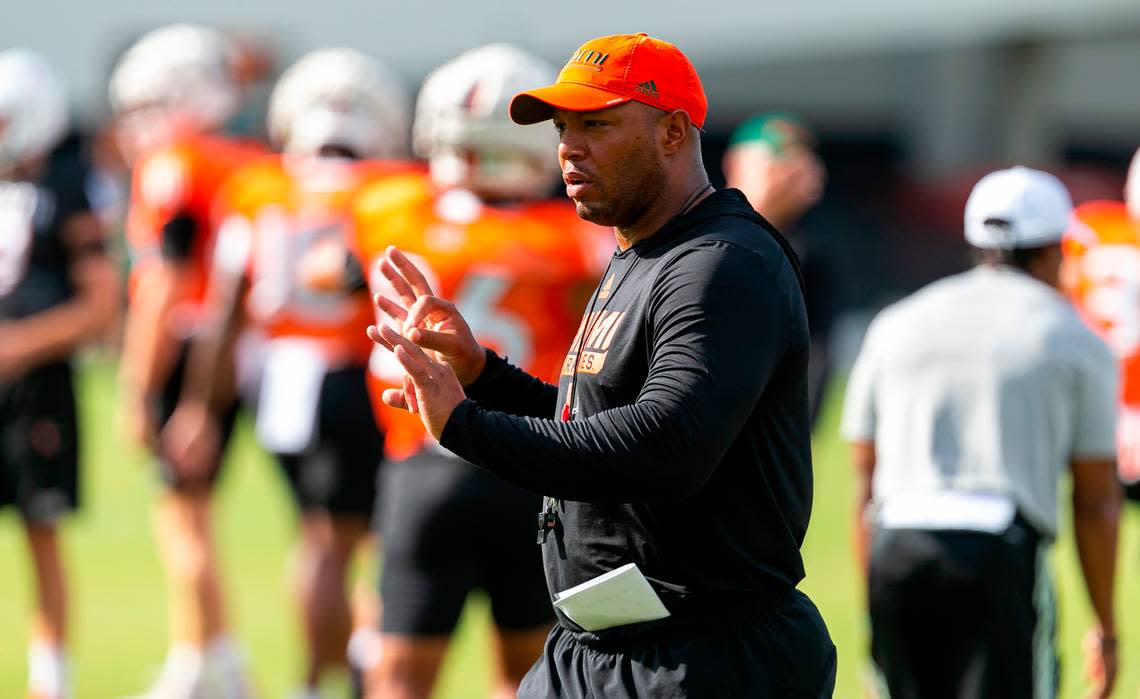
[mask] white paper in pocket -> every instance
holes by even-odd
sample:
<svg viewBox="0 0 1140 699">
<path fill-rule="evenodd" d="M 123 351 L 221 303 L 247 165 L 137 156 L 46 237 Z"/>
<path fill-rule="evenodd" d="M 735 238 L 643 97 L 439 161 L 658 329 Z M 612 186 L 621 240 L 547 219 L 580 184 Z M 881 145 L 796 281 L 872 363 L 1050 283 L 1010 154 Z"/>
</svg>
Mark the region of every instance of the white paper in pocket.
<svg viewBox="0 0 1140 699">
<path fill-rule="evenodd" d="M 317 427 L 316 422 L 321 386 L 327 367 L 323 356 L 313 344 L 303 340 L 282 339 L 270 341 L 266 354 L 257 411 L 256 434 L 262 445 L 272 453 L 295 454 L 305 451 L 316 437 Z"/>
<path fill-rule="evenodd" d="M 670 613 L 635 563 L 629 563 L 555 595 L 554 605 L 585 630 L 593 632 L 619 626 L 656 620 L 669 617 Z"/>
</svg>

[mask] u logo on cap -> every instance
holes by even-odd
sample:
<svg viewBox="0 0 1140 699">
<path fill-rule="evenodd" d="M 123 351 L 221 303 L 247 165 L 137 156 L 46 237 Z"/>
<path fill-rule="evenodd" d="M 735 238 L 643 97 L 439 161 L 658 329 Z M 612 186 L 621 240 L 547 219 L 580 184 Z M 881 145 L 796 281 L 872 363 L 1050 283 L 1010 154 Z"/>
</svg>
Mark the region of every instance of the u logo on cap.
<svg viewBox="0 0 1140 699">
<path fill-rule="evenodd" d="M 579 63 L 592 66 L 603 66 L 605 62 L 609 57 L 609 54 L 603 54 L 597 51 L 580 49 L 571 56 L 570 63 Z"/>
</svg>

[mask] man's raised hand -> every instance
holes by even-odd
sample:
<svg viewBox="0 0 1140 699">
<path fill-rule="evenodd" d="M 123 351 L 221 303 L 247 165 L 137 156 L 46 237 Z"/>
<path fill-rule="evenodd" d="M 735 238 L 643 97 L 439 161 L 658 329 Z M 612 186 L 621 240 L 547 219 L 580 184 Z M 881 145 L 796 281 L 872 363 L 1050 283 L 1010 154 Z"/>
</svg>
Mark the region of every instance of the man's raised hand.
<svg viewBox="0 0 1140 699">
<path fill-rule="evenodd" d="M 465 399 L 464 390 L 451 367 L 444 363 L 433 359 L 412 341 L 387 325 L 378 325 L 369 329 L 378 343 L 392 351 L 404 369 L 407 377 L 403 389 L 386 389 L 383 394 L 383 400 L 390 406 L 410 410 L 418 414 L 427 430 L 438 440 L 457 405 Z"/>
<path fill-rule="evenodd" d="M 453 303 L 435 296 L 424 274 L 412 261 L 395 247 L 389 247 L 379 265 L 379 270 L 390 283 L 400 302 L 378 294 L 373 298 L 377 308 L 399 325 L 404 336 L 420 347 L 435 353 L 436 359 L 450 366 L 461 384 L 465 386 L 473 382 L 483 370 L 486 358 L 485 351 L 475 338 L 467 323 Z M 368 335 L 375 342 L 387 347 L 376 328 L 369 328 Z"/>
</svg>

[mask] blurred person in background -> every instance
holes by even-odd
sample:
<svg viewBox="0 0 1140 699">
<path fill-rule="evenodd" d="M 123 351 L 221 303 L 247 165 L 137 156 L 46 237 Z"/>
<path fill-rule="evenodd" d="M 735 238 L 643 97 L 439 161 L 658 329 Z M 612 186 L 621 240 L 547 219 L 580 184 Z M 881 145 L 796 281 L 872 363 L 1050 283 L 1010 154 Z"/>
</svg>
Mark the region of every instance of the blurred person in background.
<svg viewBox="0 0 1140 699">
<path fill-rule="evenodd" d="M 118 278 L 106 250 L 105 230 L 92 210 L 85 191 L 87 173 L 75 159 L 52 158 L 52 152 L 62 138 L 69 120 L 67 92 L 62 78 L 42 55 L 12 48 L 0 53 L 0 507 L 16 507 L 23 520 L 34 568 L 36 601 L 28 651 L 28 699 L 64 699 L 71 696 L 66 647 L 68 628 L 68 586 L 58 541 L 58 522 L 79 504 L 78 462 L 79 443 L 71 360 L 82 344 L 95 338 L 115 316 Z"/>
<path fill-rule="evenodd" d="M 1075 220 L 1064 241 L 1066 260 L 1064 279 L 1067 289 L 1087 323 L 1106 341 L 1118 359 L 1120 370 L 1120 407 L 1117 419 L 1117 467 L 1128 498 L 1140 502 L 1140 150 L 1134 157 L 1126 179 L 1125 201 L 1094 201 L 1083 204 L 1074 211 Z"/>
<path fill-rule="evenodd" d="M 836 266 L 810 228 L 801 225 L 802 219 L 823 197 L 827 171 L 815 151 L 816 137 L 803 121 L 791 113 L 775 112 L 748 118 L 734 130 L 722 162 L 726 185 L 742 191 L 753 208 L 787 236 L 800 261 L 806 287 L 805 300 L 811 338 L 808 382 L 812 426 L 818 418 L 831 370 L 828 341 L 838 309 Z"/>
<path fill-rule="evenodd" d="M 162 432 L 163 451 L 186 472 L 198 474 L 217 461 L 220 444 L 217 419 L 231 399 L 222 372 L 231 361 L 238 332 L 245 326 L 264 337 L 257 372 L 256 433 L 262 445 L 278 459 L 301 513 L 300 544 L 295 564 L 294 581 L 308 656 L 300 698 L 317 698 L 322 676 L 344 666 L 353 620 L 346 591 L 346 575 L 355 550 L 367 535 L 384 441 L 373 415 L 364 377 L 372 347 L 363 330 L 374 318 L 363 270 L 348 253 L 352 196 L 361 185 L 414 169 L 410 163 L 393 159 L 406 156 L 410 107 L 400 81 L 386 66 L 352 49 L 324 49 L 306 55 L 283 74 L 271 95 L 267 124 L 272 142 L 283 154 L 267 156 L 238 169 L 221 188 L 215 201 L 218 229 L 206 323 L 192 344 L 189 373 L 178 408 Z M 351 281 L 326 289 L 326 260 L 335 266 L 332 272 Z M 362 621 L 359 634 L 375 633 L 375 620 Z"/>
<path fill-rule="evenodd" d="M 1087 329 L 1060 291 L 1061 238 L 1069 224 L 1072 202 L 1066 188 L 1050 174 L 1018 167 L 989 174 L 974 187 L 965 209 L 965 235 L 976 254 L 976 268 L 935 283 L 881 312 L 871 325 L 849 379 L 841 432 L 850 443 L 859 481 L 855 519 L 857 554 L 867 571 L 873 660 L 891 697 L 965 696 L 1014 698 L 1055 696 L 1059 678 L 1054 646 L 1055 608 L 1046 555 L 1058 528 L 1058 483 L 1067 470 L 1072 474 L 1073 524 L 1081 567 L 1097 624 L 1092 633 L 1093 696 L 1108 697 L 1117 673 L 1114 577 L 1121 494 L 1115 468 L 1116 367 L 1108 347 Z"/>
<path fill-rule="evenodd" d="M 240 96 L 232 71 L 235 52 L 228 39 L 219 32 L 203 26 L 180 24 L 159 28 L 143 36 L 124 53 L 112 72 L 109 89 L 120 147 L 132 169 L 132 188 L 127 220 L 127 239 L 132 263 L 129 304 L 120 374 L 121 418 L 131 440 L 153 451 L 164 488 L 155 516 L 157 546 L 168 576 L 171 645 L 162 669 L 147 698 L 180 697 L 239 698 L 249 696 L 243 660 L 230 637 L 210 523 L 210 503 L 220 459 L 190 472 L 166 457 L 158 441 L 159 430 L 173 412 L 185 370 L 186 343 L 200 324 L 207 290 L 208 259 L 214 244 L 209 211 L 222 181 L 238 167 L 265 152 L 259 145 L 235 142 L 214 134 L 238 105 Z M 237 411 L 235 402 L 219 408 L 224 443 Z M 233 381 L 232 371 L 226 370 L 219 380 Z"/>
<path fill-rule="evenodd" d="M 394 244 L 418 262 L 435 288 L 455 299 L 477 338 L 542 377 L 557 374 L 598 269 L 599 250 L 609 251 L 608 231 L 579 221 L 568 202 L 546 201 L 558 179 L 555 132 L 547 126 L 518 127 L 508 119 L 507 104 L 516 91 L 554 78 L 554 68 L 535 56 L 508 45 L 493 44 L 466 52 L 428 75 L 417 100 L 413 148 L 430 163 L 430 176 L 410 176 L 363 189 L 357 201 L 357 249 L 373 273 L 373 290 L 391 299 L 411 292 L 390 280 L 399 280 L 385 251 Z M 369 698 L 428 698 L 466 600 L 473 590 L 484 589 L 490 600 L 499 666 L 494 696 L 513 697 L 524 674 L 539 656 L 554 619 L 533 526 L 542 498 L 467 463 L 436 443 L 416 416 L 381 403 L 383 389 L 404 386 L 404 371 L 392 355 L 378 346 L 372 365 L 375 401 L 388 426 L 388 462 L 383 471 L 379 512 L 386 553 L 380 582 L 383 607 L 380 663 L 369 679 Z"/>
</svg>

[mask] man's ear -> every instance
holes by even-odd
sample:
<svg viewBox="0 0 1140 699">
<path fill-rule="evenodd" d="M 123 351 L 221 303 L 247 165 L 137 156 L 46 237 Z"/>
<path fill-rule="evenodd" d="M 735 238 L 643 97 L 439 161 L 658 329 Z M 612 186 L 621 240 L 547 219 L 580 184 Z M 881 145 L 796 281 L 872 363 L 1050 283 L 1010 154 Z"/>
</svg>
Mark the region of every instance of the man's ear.
<svg viewBox="0 0 1140 699">
<path fill-rule="evenodd" d="M 665 155 L 675 155 L 687 144 L 691 137 L 690 129 L 691 121 L 687 113 L 682 110 L 674 110 L 663 115 L 659 121 L 659 129 L 661 146 Z"/>
</svg>

